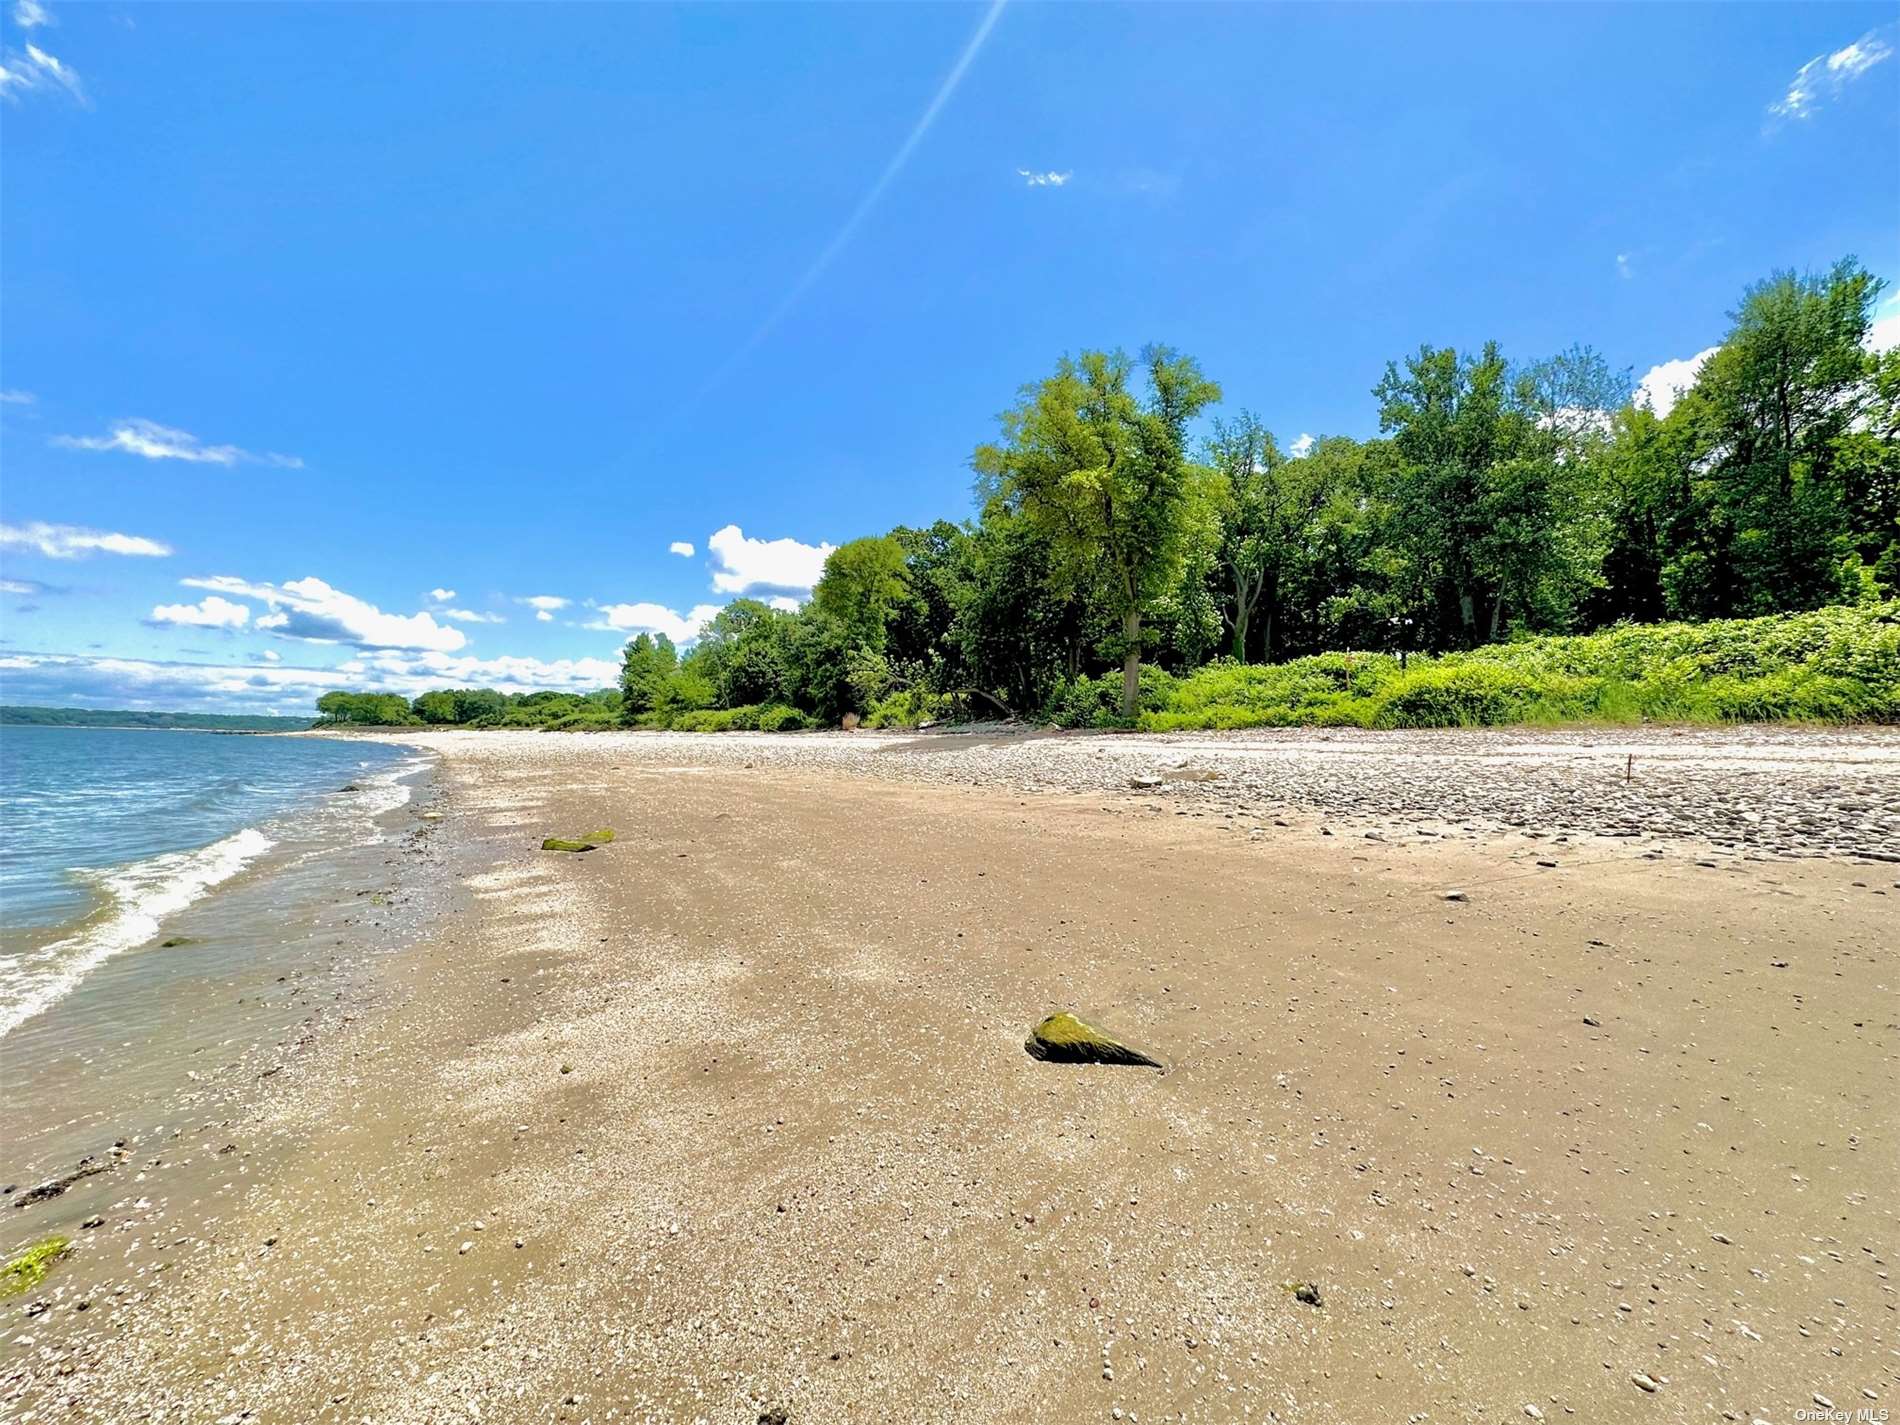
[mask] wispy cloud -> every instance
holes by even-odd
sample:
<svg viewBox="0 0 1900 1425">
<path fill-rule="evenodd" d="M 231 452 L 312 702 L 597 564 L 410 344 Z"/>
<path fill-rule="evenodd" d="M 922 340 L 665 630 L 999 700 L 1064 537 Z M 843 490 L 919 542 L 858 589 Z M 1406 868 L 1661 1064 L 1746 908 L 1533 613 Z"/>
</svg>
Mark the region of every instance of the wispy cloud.
<svg viewBox="0 0 1900 1425">
<path fill-rule="evenodd" d="M 9 45 L 0 50 L 0 97 L 16 103 L 26 94 L 38 92 L 62 92 L 81 106 L 90 106 L 90 101 L 81 78 L 73 67 L 29 40 L 21 50 Z"/>
<path fill-rule="evenodd" d="M 47 7 L 37 0 L 16 0 L 12 12 L 14 23 L 23 29 L 30 30 L 56 23 Z"/>
<path fill-rule="evenodd" d="M 691 558 L 696 552 L 694 543 L 686 541 L 674 541 L 669 544 L 668 549 L 669 553 L 682 557 Z"/>
<path fill-rule="evenodd" d="M 963 81 L 1005 8 L 1006 0 L 992 0 L 980 22 L 916 123 L 840 228 L 784 296 L 746 340 L 704 383 L 694 398 L 695 403 L 720 385 L 747 357 L 763 343 L 820 278 L 848 243 L 904 167 Z"/>
<path fill-rule="evenodd" d="M 1036 171 L 1018 168 L 1017 173 L 1025 182 L 1025 186 L 1033 188 L 1053 187 L 1058 188 L 1065 186 L 1072 178 L 1072 171 Z"/>
<path fill-rule="evenodd" d="M 1877 28 L 1841 49 L 1814 57 L 1799 69 L 1782 97 L 1769 105 L 1768 113 L 1776 119 L 1804 120 L 1811 117 L 1821 106 L 1838 98 L 1849 84 L 1892 56 L 1893 47 Z"/>
<path fill-rule="evenodd" d="M 1615 267 L 1618 277 L 1627 280 L 1633 277 L 1633 272 L 1631 255 L 1627 253 L 1617 253 L 1615 257 Z"/>
<path fill-rule="evenodd" d="M 539 595 L 519 597 L 516 601 L 534 609 L 536 622 L 552 622 L 556 611 L 568 607 L 572 601 L 563 596 Z"/>
<path fill-rule="evenodd" d="M 0 548 L 32 550 L 53 559 L 73 559 L 96 553 L 149 557 L 166 557 L 174 551 L 168 546 L 153 539 L 120 533 L 99 531 L 81 527 L 32 521 L 23 525 L 0 524 Z"/>
<path fill-rule="evenodd" d="M 250 621 L 250 608 L 217 595 L 208 595 L 197 604 L 161 604 L 153 608 L 147 622 L 155 625 L 234 629 L 242 627 Z"/>
<path fill-rule="evenodd" d="M 0 391 L 0 404 L 27 406 L 36 405 L 37 397 L 34 393 L 22 390 L 9 389 Z"/>
<path fill-rule="evenodd" d="M 409 615 L 392 614 L 311 576 L 277 585 L 253 582 L 230 576 L 184 578 L 183 586 L 263 602 L 271 611 L 257 619 L 254 627 L 280 636 L 313 642 L 349 644 L 359 648 L 451 652 L 461 649 L 468 640 L 461 631 L 439 624 L 428 611 Z"/>
<path fill-rule="evenodd" d="M 49 585 L 37 580 L 11 578 L 0 578 L 0 594 L 19 596 L 39 596 L 64 593 L 65 589 Z"/>
<path fill-rule="evenodd" d="M 741 595 L 760 592 L 805 593 L 815 586 L 822 574 L 824 563 L 835 547 L 827 542 L 812 546 L 790 538 L 767 540 L 748 538 L 737 524 L 728 524 L 708 538 L 708 550 L 716 561 L 712 586 L 716 592 Z"/>
<path fill-rule="evenodd" d="M 1294 458 L 1302 458 L 1310 452 L 1315 443 L 1315 437 L 1308 433 L 1303 433 L 1292 442 L 1289 448 L 1290 455 Z"/>
<path fill-rule="evenodd" d="M 114 423 L 105 436 L 53 436 L 51 444 L 65 448 L 103 452 L 116 451 L 154 460 L 173 460 L 230 467 L 243 463 L 260 464 L 289 469 L 302 469 L 304 462 L 298 457 L 273 453 L 255 454 L 231 444 L 207 445 L 189 432 L 140 418 Z"/>
<path fill-rule="evenodd" d="M 645 632 L 665 635 L 676 644 L 687 643 L 698 637 L 705 624 L 719 613 L 721 606 L 710 604 L 696 605 L 684 615 L 656 602 L 598 605 L 599 617 L 584 626 L 590 629 L 635 633 Z"/>
<path fill-rule="evenodd" d="M 426 597 L 435 607 L 430 611 L 440 617 L 465 624 L 502 624 L 506 621 L 501 615 L 470 610 L 451 606 L 457 596 L 455 590 L 439 587 L 429 591 Z"/>
</svg>

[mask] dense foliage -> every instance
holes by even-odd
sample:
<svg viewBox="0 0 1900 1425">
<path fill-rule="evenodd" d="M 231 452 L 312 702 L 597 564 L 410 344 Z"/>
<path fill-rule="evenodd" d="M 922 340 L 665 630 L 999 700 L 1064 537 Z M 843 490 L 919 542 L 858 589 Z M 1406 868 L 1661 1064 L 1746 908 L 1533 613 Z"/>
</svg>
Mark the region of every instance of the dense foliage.
<svg viewBox="0 0 1900 1425">
<path fill-rule="evenodd" d="M 1007 709 L 1069 724 L 1220 727 L 1294 722 L 1408 726 L 1574 718 L 1894 717 L 1893 607 L 1900 590 L 1900 351 L 1869 352 L 1866 339 L 1880 283 L 1850 258 L 1821 274 L 1780 273 L 1745 292 L 1725 339 L 1673 406 L 1631 401 L 1631 381 L 1585 347 L 1520 364 L 1491 344 L 1473 352 L 1427 346 L 1388 366 L 1375 388 L 1382 434 L 1368 441 L 1332 436 L 1288 450 L 1250 413 L 1214 420 L 1197 446 L 1189 430 L 1221 393 L 1192 360 L 1165 348 L 1066 357 L 1001 416 L 999 438 L 976 448 L 978 518 L 853 540 L 832 553 L 808 606 L 788 611 L 743 598 L 722 609 L 687 651 L 645 633 L 627 645 L 620 690 L 594 695 L 431 692 L 409 704 L 377 694 L 327 694 L 319 710 L 338 720 L 589 727 L 614 724 L 712 729 L 828 725 L 853 712 L 875 727 Z M 1770 624 L 1706 623 L 1812 610 L 1832 611 Z"/>
<path fill-rule="evenodd" d="M 616 689 L 583 694 L 552 692 L 506 694 L 490 689 L 433 690 L 411 700 L 396 694 L 330 692 L 318 698 L 319 725 L 392 726 L 456 726 L 490 728 L 604 729 L 619 725 L 621 695 Z"/>
</svg>

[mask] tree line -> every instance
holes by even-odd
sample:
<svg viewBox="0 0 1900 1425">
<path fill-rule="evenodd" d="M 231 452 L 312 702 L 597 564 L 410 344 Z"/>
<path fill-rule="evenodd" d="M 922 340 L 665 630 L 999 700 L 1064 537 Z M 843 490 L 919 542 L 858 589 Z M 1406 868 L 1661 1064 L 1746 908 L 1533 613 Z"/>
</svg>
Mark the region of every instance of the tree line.
<svg viewBox="0 0 1900 1425">
<path fill-rule="evenodd" d="M 1539 633 L 1587 632 L 1619 623 L 1745 617 L 1900 597 L 1900 350 L 1869 351 L 1868 332 L 1882 284 L 1851 257 L 1818 274 L 1778 273 L 1746 290 L 1721 344 L 1666 413 L 1632 399 L 1632 379 L 1586 346 L 1520 363 L 1492 343 L 1472 352 L 1428 345 L 1388 365 L 1375 387 L 1381 433 L 1366 441 L 1333 435 L 1291 452 L 1249 411 L 1215 415 L 1223 391 L 1192 358 L 1158 345 L 1137 355 L 1086 350 L 1020 390 L 993 439 L 974 449 L 977 517 L 852 540 L 831 553 L 809 603 L 790 611 L 745 598 L 724 607 L 686 650 L 646 633 L 626 645 L 620 689 L 593 695 L 430 692 L 404 706 L 402 720 L 501 725 L 551 712 L 537 724 L 795 728 L 860 713 L 876 726 L 993 708 L 1033 714 L 1114 685 L 1123 718 L 1136 714 L 1145 666 L 1185 672 L 1217 659 L 1271 663 L 1330 650 L 1447 652 Z"/>
</svg>

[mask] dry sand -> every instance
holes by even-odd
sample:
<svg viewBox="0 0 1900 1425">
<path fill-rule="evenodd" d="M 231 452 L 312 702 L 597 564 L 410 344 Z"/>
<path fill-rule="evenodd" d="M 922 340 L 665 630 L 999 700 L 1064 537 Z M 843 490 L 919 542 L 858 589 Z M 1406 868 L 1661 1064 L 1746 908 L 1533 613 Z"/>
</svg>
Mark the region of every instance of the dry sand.
<svg viewBox="0 0 1900 1425">
<path fill-rule="evenodd" d="M 1895 1258 L 1900 1112 L 1893 864 L 1842 854 L 1893 851 L 1895 738 L 1699 744 L 1653 795 L 1675 818 L 1641 835 L 1591 837 L 1589 799 L 1552 802 L 1549 785 L 1591 785 L 1629 811 L 1622 746 L 1507 737 L 1450 744 L 1479 805 L 1428 821 L 1412 809 L 1413 745 L 1076 739 L 1035 744 L 488 734 L 411 736 L 442 753 L 439 842 L 472 894 L 425 947 L 392 958 L 357 1022 L 328 1032 L 267 1090 L 277 1154 L 204 1241 L 182 1232 L 172 1268 L 84 1311 L 56 1275 L 43 1313 L 9 1336 L 0 1417 L 25 1421 L 1141 1421 L 1796 1420 L 1817 1401 L 1884 1412 L 1900 1388 Z M 1022 1052 L 1026 1027 L 1051 1009 L 1074 1008 L 1164 1059 L 1166 1072 L 1044 1065 Z M 1352 761 L 1348 804 L 1273 786 L 1259 759 Z M 540 853 L 539 840 L 608 824 L 619 839 L 585 856 Z M 1021 757 L 1072 758 L 1101 777 L 1029 776 Z M 106 1260 L 137 1218 L 86 1235 L 79 1256 Z"/>
</svg>

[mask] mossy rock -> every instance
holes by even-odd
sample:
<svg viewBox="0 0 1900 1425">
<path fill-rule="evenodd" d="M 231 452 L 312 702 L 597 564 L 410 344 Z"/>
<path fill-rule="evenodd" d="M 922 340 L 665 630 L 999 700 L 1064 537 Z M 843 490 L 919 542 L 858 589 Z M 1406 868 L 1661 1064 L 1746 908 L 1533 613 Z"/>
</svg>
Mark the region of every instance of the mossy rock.
<svg viewBox="0 0 1900 1425">
<path fill-rule="evenodd" d="M 6 1263 L 4 1269 L 0 1269 L 0 1299 L 31 1291 L 44 1280 L 53 1264 L 70 1250 L 70 1239 L 62 1235 L 52 1235 L 27 1248 Z"/>
<path fill-rule="evenodd" d="M 577 839 L 567 839 L 551 837 L 544 839 L 542 846 L 543 851 L 580 852 L 591 851 L 614 840 L 615 834 L 611 828 L 604 828 Z"/>
<path fill-rule="evenodd" d="M 1059 1012 L 1048 1016 L 1035 1025 L 1025 1043 L 1025 1049 L 1034 1058 L 1047 1062 L 1108 1064 L 1162 1068 L 1159 1061 L 1125 1044 L 1068 1012 Z"/>
</svg>

